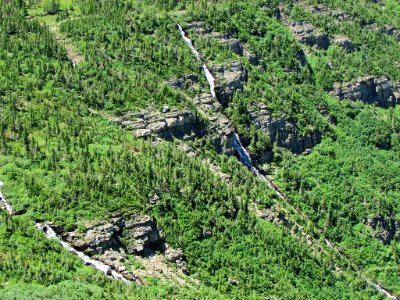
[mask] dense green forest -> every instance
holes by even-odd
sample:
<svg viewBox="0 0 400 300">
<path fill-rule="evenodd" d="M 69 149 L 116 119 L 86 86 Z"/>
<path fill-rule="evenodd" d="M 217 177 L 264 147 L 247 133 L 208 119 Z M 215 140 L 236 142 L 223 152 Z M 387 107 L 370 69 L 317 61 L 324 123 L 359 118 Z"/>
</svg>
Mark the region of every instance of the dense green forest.
<svg viewBox="0 0 400 300">
<path fill-rule="evenodd" d="M 337 99 L 330 94 L 336 82 L 348 82 L 364 76 L 385 76 L 395 88 L 400 86 L 399 57 L 400 44 L 396 37 L 366 26 L 388 26 L 400 32 L 400 4 L 395 1 L 277 1 L 253 0 L 185 1 L 61 0 L 0 0 L 0 179 L 4 196 L 13 208 L 13 216 L 0 209 L 0 299 L 164 299 L 380 299 L 384 297 L 373 285 L 378 284 L 394 295 L 400 295 L 400 211 L 400 107 L 383 108 L 360 102 Z M 119 211 L 152 216 L 170 245 L 183 251 L 188 267 L 187 284 L 148 277 L 144 285 L 128 284 L 108 277 L 92 268 L 34 227 L 37 222 L 50 222 L 65 231 L 79 229 L 83 221 L 106 220 Z M 217 112 L 226 116 L 254 159 L 267 149 L 273 153 L 271 161 L 257 165 L 285 196 L 281 198 L 241 163 L 238 154 L 218 153 L 206 133 L 188 141 L 163 139 L 154 134 L 144 140 L 113 121 L 127 114 L 187 110 L 204 118 L 205 124 L 213 123 L 192 100 L 208 89 L 201 62 L 213 72 L 220 67 L 238 61 L 247 73 L 242 88 Z M 275 119 L 288 121 L 296 137 L 318 132 L 322 138 L 305 156 L 273 142 L 252 120 L 254 107 L 264 105 Z M 290 28 L 291 22 L 309 22 L 333 40 L 338 35 L 347 35 L 357 50 L 350 52 L 334 44 L 324 50 L 299 43 Z M 187 30 L 202 59 L 198 61 L 179 34 L 177 21 L 186 29 L 198 23 L 212 33 L 221 33 L 240 42 L 247 51 L 257 56 L 257 64 L 250 63 L 248 57 L 232 51 L 212 36 L 206 39 L 200 31 Z M 298 231 L 259 216 L 257 209 L 266 210 L 276 207 L 285 207 L 289 221 L 300 225 L 302 229 Z M 338 22 L 334 15 L 310 12 L 309 8 L 321 4 L 328 11 L 344 11 L 349 16 L 345 22 Z M 189 75 L 198 79 L 193 86 L 175 89 L 170 82 Z M 378 230 L 394 232 L 389 240 L 379 239 Z M 378 218 L 382 228 L 371 226 Z M 157 206 L 150 201 L 157 195 Z M 212 233 L 205 237 L 205 228 Z"/>
</svg>

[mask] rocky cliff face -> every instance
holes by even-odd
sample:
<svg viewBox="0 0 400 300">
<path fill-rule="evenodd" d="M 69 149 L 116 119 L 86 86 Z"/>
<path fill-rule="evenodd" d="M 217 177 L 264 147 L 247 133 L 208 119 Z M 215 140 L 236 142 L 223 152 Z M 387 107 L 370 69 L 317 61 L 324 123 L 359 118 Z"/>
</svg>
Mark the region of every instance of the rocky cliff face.
<svg viewBox="0 0 400 300">
<path fill-rule="evenodd" d="M 293 34 L 300 43 L 305 44 L 311 47 L 314 47 L 318 49 L 327 49 L 330 44 L 330 40 L 327 34 L 322 32 L 318 32 L 314 26 L 310 23 L 306 22 L 293 22 L 289 24 L 289 28 Z"/>
<path fill-rule="evenodd" d="M 167 139 L 173 139 L 174 137 L 185 140 L 193 139 L 196 136 L 200 134 L 202 129 L 201 122 L 196 115 L 189 111 L 180 111 L 176 110 L 170 111 L 169 107 L 164 107 L 163 112 L 156 112 L 128 113 L 120 117 L 115 119 L 116 122 L 122 126 L 122 127 L 132 131 L 138 137 L 147 137 L 151 135 L 155 135 Z"/>
<path fill-rule="evenodd" d="M 164 253 L 164 260 L 176 263 L 183 272 L 187 273 L 186 264 L 183 253 L 180 249 L 173 249 L 165 243 L 165 237 L 161 234 L 153 220 L 150 217 L 133 214 L 121 215 L 123 214 L 117 214 L 107 221 L 100 221 L 84 222 L 85 230 L 63 231 L 59 230 L 63 240 L 67 242 L 76 249 L 83 252 L 87 255 L 94 256 L 100 261 L 121 273 L 127 278 L 135 277 L 132 272 L 127 271 L 128 259 L 128 255 L 154 256 L 154 249 L 158 249 Z"/>
<path fill-rule="evenodd" d="M 304 152 L 321 142 L 321 135 L 319 132 L 315 132 L 302 136 L 297 131 L 295 121 L 287 118 L 274 117 L 265 105 L 261 105 L 258 109 L 254 107 L 249 110 L 251 121 L 256 128 L 264 131 L 270 139 L 272 145 L 275 141 L 279 146 L 287 149 L 294 153 L 299 154 Z M 258 155 L 257 160 L 260 163 L 268 162 L 272 160 L 272 149 L 267 149 Z"/>
<path fill-rule="evenodd" d="M 143 254 L 146 248 L 156 247 L 164 241 L 164 237 L 159 232 L 155 224 L 150 217 L 137 215 L 116 215 L 108 221 L 84 222 L 85 232 L 77 230 L 70 232 L 62 232 L 62 238 L 71 244 L 76 249 L 83 252 L 88 255 L 101 254 L 112 249 L 118 251 L 122 249 L 129 254 Z M 124 237 L 124 244 L 121 244 L 120 237 Z"/>
<path fill-rule="evenodd" d="M 372 229 L 374 237 L 386 245 L 389 244 L 392 239 L 397 238 L 398 241 L 400 241 L 400 221 L 390 217 L 385 217 L 381 215 L 376 216 L 378 217 L 370 218 L 365 218 L 364 223 Z"/>
<path fill-rule="evenodd" d="M 250 50 L 248 46 L 244 44 L 238 39 L 234 38 L 228 34 L 224 33 L 217 32 L 210 28 L 207 28 L 203 22 L 192 22 L 185 27 L 192 34 L 200 36 L 204 39 L 207 39 L 227 48 L 234 53 L 240 56 L 243 56 L 249 59 L 250 64 L 254 65 L 258 65 L 258 59 L 259 59 L 258 55 Z"/>
<path fill-rule="evenodd" d="M 243 66 L 240 62 L 231 62 L 227 64 L 221 64 L 213 67 L 212 70 L 217 82 L 216 90 L 216 94 L 219 102 L 226 107 L 236 92 L 241 92 L 245 83 L 247 79 L 247 73 Z"/>
<path fill-rule="evenodd" d="M 381 77 L 377 77 L 369 76 L 371 77 L 360 78 L 352 83 L 339 83 L 335 84 L 334 89 L 331 94 L 341 100 L 346 99 L 354 101 L 361 101 L 370 104 L 385 108 L 393 107 L 396 104 L 397 100 L 393 90 L 389 82 L 386 78 Z"/>
</svg>

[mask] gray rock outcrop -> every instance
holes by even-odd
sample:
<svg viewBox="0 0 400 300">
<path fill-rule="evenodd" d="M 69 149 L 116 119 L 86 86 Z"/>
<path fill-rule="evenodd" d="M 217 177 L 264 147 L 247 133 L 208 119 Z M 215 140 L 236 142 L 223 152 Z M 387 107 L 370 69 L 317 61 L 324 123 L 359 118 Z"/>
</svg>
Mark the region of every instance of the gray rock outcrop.
<svg viewBox="0 0 400 300">
<path fill-rule="evenodd" d="M 245 83 L 247 79 L 247 73 L 243 66 L 240 62 L 229 62 L 231 63 L 217 65 L 212 68 L 213 73 L 216 79 L 217 84 L 215 89 L 218 100 L 223 106 L 227 106 L 232 98 L 236 92 L 241 92 Z"/>
<path fill-rule="evenodd" d="M 227 48 L 234 53 L 240 56 L 245 57 L 248 59 L 251 65 L 256 66 L 259 64 L 259 56 L 255 53 L 250 50 L 249 46 L 243 43 L 238 39 L 234 38 L 228 34 L 218 32 L 214 31 L 206 26 L 203 22 L 192 22 L 185 27 L 191 32 L 189 33 L 201 36 L 203 39 L 207 39 Z"/>
<path fill-rule="evenodd" d="M 339 83 L 335 84 L 334 89 L 330 94 L 341 100 L 346 99 L 354 101 L 361 101 L 370 104 L 385 108 L 393 107 L 397 103 L 396 97 L 390 83 L 387 79 L 383 77 L 378 77 L 370 76 L 368 77 L 360 78 L 356 80 L 352 83 Z"/>
<path fill-rule="evenodd" d="M 191 34 L 200 35 L 202 38 L 207 39 L 214 41 L 220 45 L 228 48 L 234 53 L 240 56 L 244 56 L 244 50 L 240 40 L 234 38 L 227 34 L 214 31 L 211 29 L 206 27 L 204 23 L 200 22 L 194 22 L 187 25 L 186 28 L 189 29 Z"/>
<path fill-rule="evenodd" d="M 201 132 L 201 123 L 195 114 L 187 110 L 183 111 L 164 109 L 163 112 L 155 112 L 149 113 L 145 112 L 139 113 L 128 113 L 115 119 L 116 123 L 128 130 L 132 130 L 136 137 L 147 137 L 151 135 L 155 135 L 167 139 L 179 138 L 185 140 L 192 139 Z"/>
<path fill-rule="evenodd" d="M 129 264 L 128 259 L 128 255 L 133 255 L 150 256 L 154 255 L 153 249 L 158 249 L 164 252 L 164 259 L 177 264 L 177 265 L 184 273 L 188 272 L 184 255 L 182 250 L 178 249 L 174 249 L 165 243 L 165 239 L 158 229 L 154 221 L 149 216 L 145 216 L 133 214 L 118 214 L 106 221 L 92 221 L 83 222 L 84 230 L 65 231 L 59 230 L 62 239 L 67 242 L 73 247 L 89 256 L 93 256 L 98 260 L 120 273 L 127 279 L 132 280 L 136 279 L 133 273 L 126 268 Z"/>
<path fill-rule="evenodd" d="M 305 135 L 301 135 L 298 133 L 295 121 L 288 118 L 274 117 L 271 112 L 263 103 L 258 109 L 254 107 L 248 110 L 252 122 L 256 129 L 260 129 L 264 131 L 270 139 L 271 145 L 276 142 L 279 146 L 287 149 L 294 153 L 299 154 L 304 152 L 321 142 L 321 134 L 316 131 Z M 271 147 L 258 154 L 256 158 L 259 163 L 263 163 L 271 161 L 273 156 L 272 149 Z"/>
<path fill-rule="evenodd" d="M 367 23 L 369 24 L 365 24 L 365 28 L 366 28 L 371 31 L 375 32 L 379 32 L 393 37 L 399 41 L 400 41 L 400 29 L 396 29 L 394 26 L 390 25 L 383 25 L 382 27 L 375 23 Z"/>
<path fill-rule="evenodd" d="M 299 42 L 318 49 L 327 49 L 330 45 L 330 40 L 327 34 L 322 32 L 318 32 L 315 27 L 311 23 L 305 22 L 293 22 L 289 24 L 290 30 Z"/>
<path fill-rule="evenodd" d="M 376 216 L 378 217 L 368 218 L 364 219 L 364 223 L 372 229 L 374 237 L 386 245 L 389 244 L 392 239 L 397 238 L 398 241 L 400 241 L 400 221 L 397 220 L 391 217 L 385 217 L 381 215 Z"/>
<path fill-rule="evenodd" d="M 352 42 L 348 37 L 344 36 L 338 36 L 334 39 L 333 44 L 337 45 L 342 48 L 349 52 L 353 52 L 355 50 L 354 46 Z"/>
<path fill-rule="evenodd" d="M 125 248 L 128 254 L 139 254 L 143 252 L 146 247 L 154 247 L 163 242 L 164 238 L 159 232 L 155 224 L 150 217 L 137 215 L 121 215 L 113 218 L 108 221 L 104 221 L 84 222 L 85 232 L 77 230 L 62 233 L 63 239 L 70 243 L 75 248 L 83 252 L 88 255 L 102 254 L 109 250 L 117 250 L 120 248 Z M 120 241 L 119 237 L 124 237 L 124 246 Z"/>
<path fill-rule="evenodd" d="M 195 74 L 187 74 L 189 75 L 185 75 L 182 77 L 168 80 L 166 83 L 168 85 L 175 89 L 186 89 L 191 87 L 195 84 L 198 83 L 199 79 L 197 75 Z"/>
<path fill-rule="evenodd" d="M 126 250 L 128 254 L 138 254 L 142 253 L 147 248 L 154 247 L 164 241 L 164 237 L 160 233 L 157 228 L 154 222 L 147 216 L 143 216 L 135 215 L 126 219 L 124 229 L 122 234 L 124 238 Z"/>
<path fill-rule="evenodd" d="M 119 242 L 117 237 L 120 233 L 124 224 L 124 220 L 120 217 L 112 218 L 109 222 L 103 222 L 99 221 L 95 222 L 85 222 L 84 224 L 86 232 L 82 232 L 77 229 L 77 230 L 70 232 L 63 232 L 61 236 L 65 240 L 69 243 L 76 249 L 83 252 L 88 255 L 103 253 L 107 249 L 119 248 L 121 246 Z"/>
</svg>

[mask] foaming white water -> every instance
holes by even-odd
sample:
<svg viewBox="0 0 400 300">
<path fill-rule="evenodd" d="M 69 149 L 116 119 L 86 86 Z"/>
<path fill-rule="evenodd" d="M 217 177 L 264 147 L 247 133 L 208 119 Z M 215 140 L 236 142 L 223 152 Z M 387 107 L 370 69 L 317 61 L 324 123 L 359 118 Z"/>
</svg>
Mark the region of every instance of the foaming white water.
<svg viewBox="0 0 400 300">
<path fill-rule="evenodd" d="M 236 150 L 239 156 L 240 161 L 246 166 L 258 177 L 267 183 L 268 187 L 275 192 L 276 195 L 282 199 L 284 199 L 284 197 L 277 188 L 273 184 L 270 180 L 260 173 L 258 169 L 253 166 L 252 163 L 251 158 L 248 152 L 241 143 L 237 133 L 234 133 L 235 144 Z M 206 78 L 209 84 L 210 88 L 210 92 L 213 98 L 217 97 L 216 96 L 215 91 L 215 79 L 207 67 L 205 63 L 203 63 L 197 50 L 194 46 L 192 42 L 186 35 L 182 27 L 177 23 L 180 33 L 183 39 L 197 59 L 202 63 Z"/>
<path fill-rule="evenodd" d="M 239 156 L 239 160 L 246 166 L 251 169 L 253 168 L 251 159 L 249 154 L 247 150 L 243 147 L 237 134 L 238 133 L 234 133 L 234 137 L 235 141 L 236 150 Z"/>
<path fill-rule="evenodd" d="M 13 212 L 12 207 L 6 200 L 3 194 L 2 195 L 1 189 L 4 184 L 1 180 L 0 182 L 0 206 L 3 206 L 4 210 L 5 209 L 11 216 Z"/>
<path fill-rule="evenodd" d="M 387 291 L 380 286 L 381 285 L 375 284 L 373 282 L 373 287 L 374 285 L 375 289 L 382 293 L 388 298 L 394 300 L 398 300 L 398 298 L 396 296 L 392 295 Z"/>
<path fill-rule="evenodd" d="M 66 248 L 70 252 L 76 255 L 87 265 L 93 266 L 96 269 L 104 273 L 109 277 L 121 280 L 129 285 L 132 282 L 123 277 L 123 275 L 111 269 L 110 267 L 99 261 L 92 259 L 83 253 L 74 249 L 71 245 L 66 242 L 62 241 L 61 239 L 51 227 L 51 226 L 45 223 L 44 225 L 39 223 L 35 227 L 40 230 L 42 230 L 49 239 L 53 239 L 58 240 L 62 247 Z"/>
<path fill-rule="evenodd" d="M 180 25 L 181 24 L 177 24 L 178 27 L 181 35 L 186 44 L 188 45 L 192 52 L 195 56 L 202 64 L 203 69 L 205 73 L 205 75 L 210 87 L 210 92 L 213 98 L 217 97 L 216 96 L 215 89 L 215 79 L 209 70 L 205 63 L 203 63 L 197 50 L 194 46 L 192 42 L 186 35 L 183 29 Z"/>
</svg>

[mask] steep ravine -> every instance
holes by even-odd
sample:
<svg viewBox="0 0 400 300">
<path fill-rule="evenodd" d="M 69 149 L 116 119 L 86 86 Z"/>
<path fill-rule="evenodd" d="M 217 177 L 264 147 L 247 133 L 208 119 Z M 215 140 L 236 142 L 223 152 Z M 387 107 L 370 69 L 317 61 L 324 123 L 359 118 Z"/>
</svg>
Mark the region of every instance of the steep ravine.
<svg viewBox="0 0 400 300">
<path fill-rule="evenodd" d="M 257 168 L 253 166 L 251 158 L 248 152 L 245 148 L 241 143 L 238 135 L 234 132 L 236 150 L 238 154 L 240 162 L 249 168 L 257 177 L 266 182 L 268 186 L 279 198 L 287 203 L 287 199 L 279 190 L 273 182 L 263 175 L 260 172 Z M 177 23 L 178 28 L 181 35 L 184 41 L 190 48 L 192 52 L 196 57 L 202 64 L 205 75 L 210 87 L 210 92 L 214 100 L 215 97 L 215 79 L 209 70 L 206 64 L 201 60 L 200 55 L 196 48 L 194 46 L 190 38 L 186 34 L 181 25 Z M 366 280 L 368 284 L 372 285 L 376 290 L 382 293 L 387 297 L 394 300 L 399 300 L 396 296 L 392 295 L 380 285 L 373 283 L 368 280 Z M 337 249 L 336 249 L 330 241 L 326 240 L 327 245 L 331 248 L 335 250 L 341 252 Z"/>
</svg>

